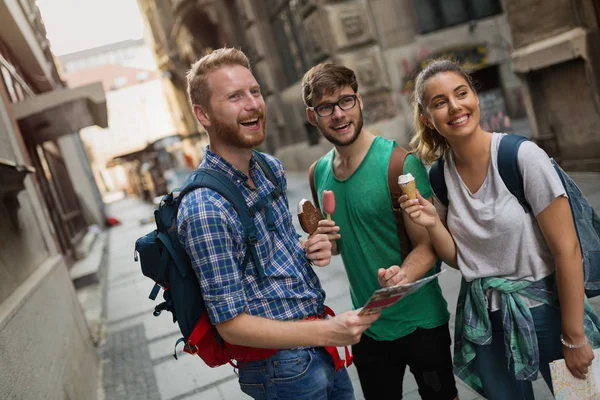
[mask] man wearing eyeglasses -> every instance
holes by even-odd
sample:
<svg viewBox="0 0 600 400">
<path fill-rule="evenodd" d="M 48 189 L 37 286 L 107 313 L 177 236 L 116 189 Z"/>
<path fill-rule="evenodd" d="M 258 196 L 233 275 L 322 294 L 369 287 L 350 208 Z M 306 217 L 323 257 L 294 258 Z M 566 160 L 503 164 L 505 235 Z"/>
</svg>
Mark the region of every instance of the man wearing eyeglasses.
<svg viewBox="0 0 600 400">
<path fill-rule="evenodd" d="M 312 68 L 303 77 L 302 86 L 307 118 L 335 148 L 314 163 L 309 171 L 309 176 L 314 176 L 314 186 L 318 201 L 321 206 L 323 190 L 331 190 L 335 193 L 336 207 L 331 220 L 324 220 L 319 223 L 318 233 L 327 234 L 332 243 L 332 254 L 341 254 L 349 280 L 353 308 L 360 308 L 367 302 L 373 291 L 383 286 L 416 281 L 431 271 L 437 259 L 426 231 L 406 218 L 403 222 L 413 249 L 403 261 L 388 183 L 388 165 L 396 143 L 363 129 L 363 102 L 354 72 L 343 66 L 324 62 Z M 404 373 L 407 365 L 416 379 L 422 399 L 451 400 L 457 397 L 450 350 L 449 313 L 438 282 L 434 280 L 409 297 L 382 311 L 381 316 L 363 334 L 359 343 L 351 346 L 365 399 L 401 398 Z M 420 161 L 414 155 L 407 155 L 403 165 L 403 174 L 411 173 L 416 180 L 418 189 L 423 197 L 428 198 L 431 194 L 427 173 Z"/>
</svg>

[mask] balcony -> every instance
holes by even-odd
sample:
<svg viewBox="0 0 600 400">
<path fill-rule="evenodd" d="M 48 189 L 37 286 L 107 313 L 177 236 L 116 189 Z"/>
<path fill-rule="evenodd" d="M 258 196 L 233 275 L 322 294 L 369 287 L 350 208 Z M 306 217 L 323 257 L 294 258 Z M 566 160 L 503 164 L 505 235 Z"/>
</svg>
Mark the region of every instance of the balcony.
<svg viewBox="0 0 600 400">
<path fill-rule="evenodd" d="M 5 0 L 0 2 L 0 35 L 15 56 L 17 64 L 29 75 L 39 77 L 36 81 L 36 91 L 43 92 L 54 89 L 59 83 L 56 78 L 56 68 L 52 60 L 47 58 L 44 51 L 45 41 L 45 31 L 37 7 L 31 8 L 31 1 Z"/>
</svg>

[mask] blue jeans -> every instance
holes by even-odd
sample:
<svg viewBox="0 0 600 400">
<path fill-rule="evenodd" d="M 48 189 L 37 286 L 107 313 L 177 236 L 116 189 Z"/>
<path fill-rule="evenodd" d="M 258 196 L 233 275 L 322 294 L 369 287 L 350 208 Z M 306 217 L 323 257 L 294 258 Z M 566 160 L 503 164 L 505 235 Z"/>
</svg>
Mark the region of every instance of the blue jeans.
<svg viewBox="0 0 600 400">
<path fill-rule="evenodd" d="M 487 399 L 492 400 L 534 400 L 534 395 L 531 381 L 516 380 L 513 374 L 509 372 L 505 352 L 504 332 L 500 310 L 489 313 L 492 326 L 492 343 L 488 345 L 479 345 L 475 346 L 476 353 L 475 364 L 482 382 Z M 552 387 L 549 365 L 552 361 L 563 358 L 560 336 L 561 332 L 561 318 L 559 309 L 544 304 L 531 309 L 537 337 L 540 359 L 539 370 L 551 391 Z"/>
<path fill-rule="evenodd" d="M 247 363 L 239 371 L 239 382 L 242 391 L 254 399 L 271 400 L 277 399 L 302 400 L 354 400 L 354 390 L 347 371 L 344 367 L 336 372 L 332 357 L 324 348 L 310 348 L 298 350 L 281 350 L 267 359 Z"/>
</svg>

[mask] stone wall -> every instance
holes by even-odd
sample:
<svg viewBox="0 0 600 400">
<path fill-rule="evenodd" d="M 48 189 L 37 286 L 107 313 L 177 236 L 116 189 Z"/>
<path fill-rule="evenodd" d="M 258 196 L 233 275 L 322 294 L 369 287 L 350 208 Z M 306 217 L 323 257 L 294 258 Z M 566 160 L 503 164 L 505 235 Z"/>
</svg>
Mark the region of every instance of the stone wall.
<svg viewBox="0 0 600 400">
<path fill-rule="evenodd" d="M 508 22 L 511 27 L 514 47 L 519 48 L 530 44 L 556 35 L 574 28 L 578 25 L 573 0 L 505 0 L 503 6 L 508 19 Z"/>
<path fill-rule="evenodd" d="M 505 0 L 504 5 L 516 49 L 512 55 L 514 69 L 519 75 L 524 87 L 524 96 L 528 114 L 532 123 L 534 139 L 568 171 L 600 171 L 600 49 L 597 44 L 600 37 L 600 9 L 594 7 L 593 0 Z"/>
<path fill-rule="evenodd" d="M 316 1 L 303 12 L 304 27 L 309 37 L 309 52 L 315 61 L 330 61 L 343 64 L 355 71 L 364 105 L 363 111 L 365 128 L 376 134 L 395 140 L 403 146 L 407 146 L 412 132 L 411 81 L 423 60 L 444 53 L 469 53 L 479 60 L 478 68 L 500 65 L 500 85 L 511 115 L 524 115 L 524 108 L 518 79 L 508 68 L 510 31 L 503 15 L 479 20 L 472 26 L 463 24 L 424 35 L 417 34 L 412 2 L 407 0 L 398 1 L 382 0 L 370 1 L 358 0 L 334 3 Z M 331 148 L 331 144 L 313 132 L 306 122 L 305 107 L 301 98 L 301 87 L 299 81 L 281 90 L 277 102 L 268 103 L 270 140 L 289 171 L 305 171 L 312 162 Z M 308 143 L 297 143 L 298 136 L 306 138 Z M 289 135 L 294 135 L 296 140 L 290 142 Z"/>
<path fill-rule="evenodd" d="M 89 337 L 89 332 L 62 257 L 56 256 L 47 259 L 11 296 L 0 304 L 0 371 L 0 399 L 96 399 L 99 379 L 99 360 Z"/>
<path fill-rule="evenodd" d="M 97 397 L 99 361 L 94 348 L 64 260 L 58 252 L 51 224 L 34 177 L 30 175 L 25 178 L 24 189 L 15 196 L 0 197 L 0 360 L 0 399 L 93 399 Z M 0 87 L 0 158 L 20 164 L 28 164 L 16 122 L 11 118 L 5 93 Z"/>
<path fill-rule="evenodd" d="M 586 64 L 584 60 L 579 58 L 528 74 L 527 78 L 533 100 L 533 106 L 538 123 L 538 130 L 541 137 L 548 136 L 556 138 L 541 143 L 550 155 L 559 159 L 565 168 L 586 170 L 584 165 L 585 160 L 599 159 L 600 155 L 600 114 L 596 106 L 585 72 Z"/>
</svg>

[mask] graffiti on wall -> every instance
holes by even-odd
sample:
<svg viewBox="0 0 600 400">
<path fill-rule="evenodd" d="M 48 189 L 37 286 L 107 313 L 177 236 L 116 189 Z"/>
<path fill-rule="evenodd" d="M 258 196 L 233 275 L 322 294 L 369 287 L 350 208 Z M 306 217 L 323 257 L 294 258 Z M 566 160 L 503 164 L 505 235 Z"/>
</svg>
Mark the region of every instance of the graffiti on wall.
<svg viewBox="0 0 600 400">
<path fill-rule="evenodd" d="M 403 76 L 400 87 L 402 95 L 407 95 L 411 93 L 414 87 L 414 80 L 420 71 L 426 67 L 431 59 L 444 58 L 458 61 L 464 65 L 469 70 L 484 68 L 488 65 L 488 51 L 485 45 L 476 45 L 474 46 L 466 46 L 456 47 L 440 50 L 435 52 L 431 52 L 425 49 L 420 49 L 415 60 L 408 60 L 404 58 L 400 61 L 401 70 L 403 71 Z"/>
<path fill-rule="evenodd" d="M 512 132 L 511 120 L 508 114 L 503 94 L 500 88 L 496 88 L 478 93 L 480 104 L 481 115 L 480 124 L 483 129 L 490 132 L 501 132 L 508 133 Z"/>
</svg>

